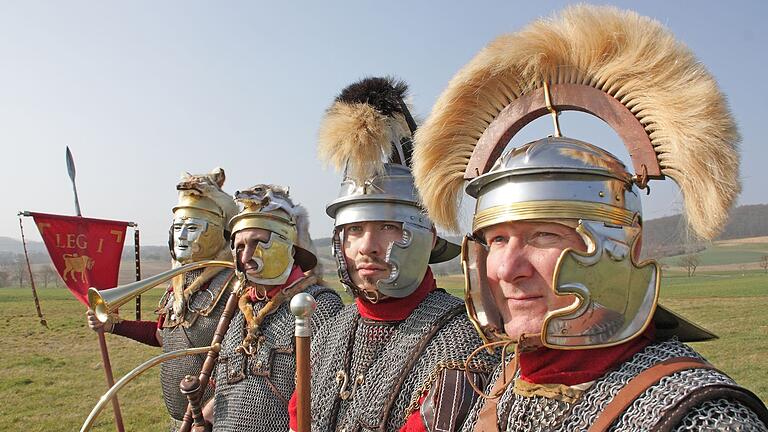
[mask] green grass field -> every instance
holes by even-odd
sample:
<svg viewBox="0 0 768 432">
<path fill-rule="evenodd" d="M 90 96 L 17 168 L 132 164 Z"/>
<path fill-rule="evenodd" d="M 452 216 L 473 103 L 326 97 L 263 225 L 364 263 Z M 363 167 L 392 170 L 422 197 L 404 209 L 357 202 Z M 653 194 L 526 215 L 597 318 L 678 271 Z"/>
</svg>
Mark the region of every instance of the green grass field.
<svg viewBox="0 0 768 432">
<path fill-rule="evenodd" d="M 51 288 L 39 290 L 43 311 L 51 328 L 47 329 L 38 324 L 30 289 L 0 288 L 0 333 L 5 348 L 0 353 L 0 361 L 7 369 L 0 378 L 0 430 L 25 430 L 29 431 L 78 430 L 89 413 L 106 389 L 96 335 L 85 327 L 84 309 L 66 290 Z M 754 391 L 764 400 L 768 400 L 768 303 L 768 274 L 754 272 L 735 272 L 703 273 L 691 278 L 673 272 L 664 277 L 662 288 L 662 303 L 681 315 L 693 318 L 695 322 L 717 333 L 721 339 L 693 345 L 718 367 Z M 127 431 L 152 431 L 165 429 L 166 415 L 158 383 L 159 371 L 156 367 L 129 385 L 120 395 Z M 116 379 L 161 350 L 108 334 L 107 338 Z M 439 279 L 439 284 L 460 297 L 463 291 L 463 277 L 452 276 Z M 101 414 L 94 430 L 113 431 L 112 412 L 109 408 Z M 143 298 L 145 317 L 151 317 L 160 290 L 154 290 Z"/>
<path fill-rule="evenodd" d="M 700 261 L 700 266 L 727 265 L 736 265 L 746 263 L 756 263 L 760 262 L 763 256 L 768 255 L 768 243 L 756 242 L 758 243 L 741 243 L 721 241 L 696 254 Z M 661 259 L 661 263 L 673 266 L 678 266 L 679 257 L 669 257 Z"/>
</svg>

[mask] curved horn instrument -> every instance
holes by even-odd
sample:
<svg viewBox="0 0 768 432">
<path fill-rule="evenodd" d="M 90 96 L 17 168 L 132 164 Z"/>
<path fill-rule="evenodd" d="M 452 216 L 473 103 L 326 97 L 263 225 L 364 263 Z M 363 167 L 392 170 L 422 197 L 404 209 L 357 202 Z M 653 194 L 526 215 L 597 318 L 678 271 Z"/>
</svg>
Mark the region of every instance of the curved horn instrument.
<svg viewBox="0 0 768 432">
<path fill-rule="evenodd" d="M 105 322 L 108 320 L 110 314 L 126 303 L 152 288 L 160 284 L 168 281 L 178 275 L 191 271 L 207 267 L 221 267 L 234 268 L 234 263 L 226 261 L 205 260 L 184 265 L 142 280 L 104 290 L 98 290 L 92 287 L 88 289 L 88 298 L 90 307 L 94 310 L 96 316 L 100 321 Z"/>
<path fill-rule="evenodd" d="M 117 392 L 129 382 L 150 368 L 169 360 L 183 356 L 207 353 L 207 357 L 202 369 L 208 370 L 207 374 L 201 373 L 201 377 L 205 376 L 203 387 L 207 386 L 208 379 L 221 347 L 221 342 L 234 312 L 237 307 L 239 296 L 235 289 L 230 294 L 216 329 L 210 346 L 183 349 L 161 354 L 148 360 L 131 371 L 122 378 L 104 394 L 89 415 L 79 432 L 85 432 L 91 429 L 96 418 L 110 400 L 116 396 Z M 213 261 L 217 263 L 224 263 L 220 261 Z"/>
<path fill-rule="evenodd" d="M 201 347 L 183 349 L 161 354 L 148 360 L 137 367 L 124 376 L 109 389 L 100 399 L 87 418 L 79 432 L 85 432 L 91 429 L 96 418 L 99 415 L 106 405 L 126 384 L 142 374 L 147 370 L 165 361 L 188 355 L 194 355 L 204 353 L 210 350 L 218 350 L 221 346 L 214 345 Z"/>
</svg>

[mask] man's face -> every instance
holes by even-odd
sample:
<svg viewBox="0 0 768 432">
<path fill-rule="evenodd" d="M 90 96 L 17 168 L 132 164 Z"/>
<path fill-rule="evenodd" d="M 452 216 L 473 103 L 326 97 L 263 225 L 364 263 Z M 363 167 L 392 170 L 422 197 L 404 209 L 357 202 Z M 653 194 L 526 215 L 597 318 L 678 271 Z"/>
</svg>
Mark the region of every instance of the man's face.
<svg viewBox="0 0 768 432">
<path fill-rule="evenodd" d="M 384 261 L 388 247 L 395 241 L 401 240 L 403 235 L 402 224 L 398 222 L 378 221 L 347 224 L 343 226 L 343 250 L 349 275 L 353 283 L 360 289 L 367 292 L 376 292 L 376 282 L 389 277 L 391 270 L 390 266 Z"/>
<path fill-rule="evenodd" d="M 496 225 L 484 230 L 483 237 L 488 246 L 487 267 L 486 272 L 492 294 L 503 320 L 505 333 L 512 339 L 517 339 L 521 334 L 540 333 L 545 316 L 548 312 L 565 307 L 573 303 L 575 299 L 574 295 L 560 296 L 556 295 L 552 288 L 553 276 L 556 264 L 561 253 L 566 248 L 572 248 L 586 252 L 586 246 L 581 237 L 574 229 L 557 223 L 528 222 L 509 222 Z"/>
<path fill-rule="evenodd" d="M 233 245 L 235 253 L 235 258 L 238 262 L 242 270 L 248 275 L 253 276 L 261 270 L 261 265 L 254 259 L 254 253 L 259 242 L 266 243 L 269 241 L 271 233 L 267 230 L 256 228 L 251 228 L 239 231 L 234 236 Z"/>
<path fill-rule="evenodd" d="M 207 228 L 207 221 L 199 218 L 175 218 L 173 221 L 173 247 L 176 260 L 183 263 L 189 261 L 196 250 L 200 247 L 195 244 Z"/>
</svg>

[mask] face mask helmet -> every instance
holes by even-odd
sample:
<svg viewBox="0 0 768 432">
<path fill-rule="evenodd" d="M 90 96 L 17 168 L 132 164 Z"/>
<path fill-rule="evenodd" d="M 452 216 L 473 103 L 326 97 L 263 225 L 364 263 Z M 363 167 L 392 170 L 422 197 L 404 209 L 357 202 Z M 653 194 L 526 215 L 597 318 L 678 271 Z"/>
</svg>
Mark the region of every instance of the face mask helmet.
<svg viewBox="0 0 768 432">
<path fill-rule="evenodd" d="M 237 192 L 234 197 L 240 211 L 230 220 L 231 246 L 236 264 L 236 274 L 240 280 L 263 285 L 279 285 L 285 283 L 296 263 L 304 272 L 314 270 L 319 273 L 314 247 L 308 230 L 309 224 L 307 211 L 301 206 L 293 203 L 289 196 L 288 189 L 275 185 L 260 184 L 246 190 Z M 259 229 L 268 232 L 268 241 L 258 243 L 255 248 L 252 260 L 256 261 L 256 268 L 248 271 L 242 268 L 234 242 L 236 234 L 246 229 Z"/>
<path fill-rule="evenodd" d="M 374 304 L 384 296 L 398 298 L 407 297 L 418 288 L 430 263 L 444 262 L 458 255 L 460 247 L 438 237 L 433 248 L 434 229 L 431 221 L 420 206 L 410 167 L 412 135 L 416 125 L 404 101 L 407 91 L 407 85 L 389 78 L 367 78 L 344 89 L 328 110 L 323 120 L 319 136 L 319 151 L 321 158 L 343 171 L 344 175 L 339 196 L 327 206 L 326 211 L 335 221 L 332 245 L 340 280 L 354 296 L 363 296 Z M 384 259 L 390 269 L 390 275 L 376 283 L 376 292 L 366 292 L 358 288 L 351 280 L 342 248 L 344 225 L 374 221 L 400 222 L 404 236 L 388 246 Z"/>
<path fill-rule="evenodd" d="M 671 177 L 678 183 L 685 199 L 687 220 L 695 233 L 704 238 L 713 238 L 724 224 L 738 190 L 738 132 L 712 77 L 683 45 L 675 41 L 657 21 L 610 7 L 572 6 L 554 18 L 533 23 L 518 33 L 502 36 L 490 44 L 453 79 L 417 135 L 414 156 L 415 178 L 426 208 L 438 223 L 457 230 L 457 207 L 463 184 L 467 193 L 477 199 L 472 231 L 463 244 L 467 310 L 480 335 L 488 342 L 508 339 L 486 280 L 485 246 L 477 239 L 482 230 L 497 224 L 529 220 L 558 221 L 575 228 L 589 249 L 585 252 L 564 249 L 555 267 L 552 288 L 556 295 L 576 295 L 575 304 L 546 313 L 539 344 L 555 349 L 586 349 L 616 345 L 638 337 L 653 321 L 658 339 L 677 336 L 684 341 L 706 340 L 715 336 L 658 305 L 660 267 L 653 261 L 639 262 L 638 252 L 642 229 L 640 194 L 650 180 Z M 578 110 L 601 118 L 616 131 L 630 154 L 634 175 L 614 156 L 594 145 L 561 136 L 557 114 L 566 110 Z M 523 126 L 544 115 L 553 115 L 555 135 L 504 152 L 508 142 Z M 646 43 L 655 47 L 656 57 L 647 56 Z"/>
<path fill-rule="evenodd" d="M 173 222 L 170 228 L 169 237 L 169 248 L 173 259 L 176 265 L 180 265 L 210 259 L 221 258 L 222 251 L 226 253 L 229 234 L 226 228 L 227 222 L 236 212 L 236 207 L 231 197 L 221 189 L 225 179 L 224 169 L 218 168 L 209 173 L 201 175 L 183 174 L 177 186 L 179 193 L 178 204 L 173 207 Z"/>
</svg>

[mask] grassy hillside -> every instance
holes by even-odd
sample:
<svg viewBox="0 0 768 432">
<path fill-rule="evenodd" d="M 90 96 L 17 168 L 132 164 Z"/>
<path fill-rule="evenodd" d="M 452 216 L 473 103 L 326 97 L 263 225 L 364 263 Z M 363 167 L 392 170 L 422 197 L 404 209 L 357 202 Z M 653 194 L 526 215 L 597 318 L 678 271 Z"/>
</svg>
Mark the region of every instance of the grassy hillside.
<svg viewBox="0 0 768 432">
<path fill-rule="evenodd" d="M 764 256 L 768 256 L 768 237 L 755 238 L 735 240 L 724 240 L 715 242 L 704 250 L 694 254 L 699 260 L 699 264 L 703 269 L 707 267 L 720 267 L 720 271 L 730 268 L 734 270 L 749 269 L 759 269 Z M 680 256 L 673 256 L 660 259 L 662 263 L 672 267 L 679 266 Z"/>
</svg>

